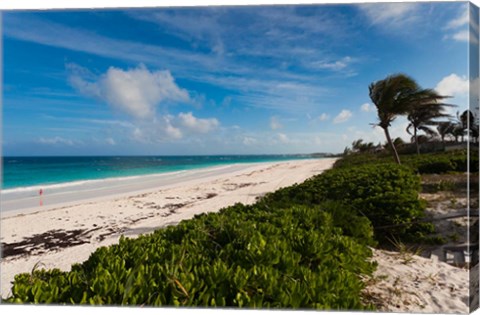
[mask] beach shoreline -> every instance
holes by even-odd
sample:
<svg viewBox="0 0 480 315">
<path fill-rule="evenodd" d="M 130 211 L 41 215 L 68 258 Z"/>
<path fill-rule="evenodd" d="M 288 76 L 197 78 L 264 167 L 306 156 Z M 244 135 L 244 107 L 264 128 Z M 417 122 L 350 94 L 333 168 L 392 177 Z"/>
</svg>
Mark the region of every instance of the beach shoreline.
<svg viewBox="0 0 480 315">
<path fill-rule="evenodd" d="M 160 188 L 171 188 L 186 182 L 200 181 L 227 174 L 235 174 L 249 169 L 294 161 L 310 161 L 319 159 L 303 159 L 272 162 L 237 163 L 222 165 L 218 165 L 187 170 L 176 171 L 130 176 L 77 181 L 55 184 L 40 185 L 3 190 L 0 194 L 2 201 L 2 216 L 8 217 L 13 215 L 52 210 L 57 208 L 71 206 L 86 202 L 95 202 L 109 199 L 126 197 L 134 193 L 152 192 Z M 42 196 L 39 195 L 39 189 L 42 189 Z"/>
<path fill-rule="evenodd" d="M 123 188 L 128 191 L 119 191 L 115 194 L 98 195 L 65 204 L 60 203 L 50 206 L 26 208 L 2 212 L 1 240 L 3 247 L 1 267 L 1 293 L 4 298 L 8 296 L 14 276 L 19 273 L 30 272 L 36 266 L 47 269 L 58 268 L 62 270 L 69 270 L 72 264 L 84 261 L 98 248 L 116 243 L 121 236 L 134 237 L 192 218 L 196 214 L 216 211 L 239 202 L 249 205 L 266 193 L 301 182 L 332 167 L 336 159 L 332 158 L 319 159 L 295 160 L 234 165 L 201 172 L 186 172 L 170 181 L 148 181 L 135 186 L 127 185 Z"/>
</svg>

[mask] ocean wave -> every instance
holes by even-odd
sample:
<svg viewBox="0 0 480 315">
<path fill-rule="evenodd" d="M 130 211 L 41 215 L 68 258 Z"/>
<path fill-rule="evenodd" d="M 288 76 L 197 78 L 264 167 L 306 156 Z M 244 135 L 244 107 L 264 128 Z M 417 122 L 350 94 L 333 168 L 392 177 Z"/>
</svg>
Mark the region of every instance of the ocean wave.
<svg viewBox="0 0 480 315">
<path fill-rule="evenodd" d="M 1 194 L 4 195 L 18 193 L 36 192 L 42 189 L 44 193 L 49 190 L 60 190 L 60 189 L 78 186 L 83 186 L 88 184 L 92 185 L 113 182 L 138 179 L 140 178 L 157 177 L 183 173 L 187 171 L 181 170 L 179 171 L 151 174 L 116 177 L 112 177 L 100 179 L 84 180 L 60 183 L 39 185 L 20 187 L 6 189 L 2 189 Z"/>
<path fill-rule="evenodd" d="M 5 194 L 17 193 L 35 191 L 39 191 L 40 189 L 44 190 L 60 188 L 63 188 L 75 186 L 79 186 L 87 183 L 104 181 L 106 180 L 85 180 L 81 181 L 76 181 L 63 183 L 53 184 L 38 185 L 21 187 L 6 189 L 2 189 L 2 195 Z"/>
<path fill-rule="evenodd" d="M 98 186 L 103 186 L 109 183 L 115 183 L 121 181 L 128 181 L 142 178 L 146 180 L 164 176 L 171 176 L 183 174 L 197 174 L 207 172 L 212 172 L 219 171 L 240 165 L 255 164 L 268 163 L 266 160 L 261 162 L 246 162 L 232 163 L 220 165 L 211 165 L 181 170 L 165 172 L 136 175 L 116 177 L 111 177 L 99 179 L 88 179 L 66 182 L 43 184 L 38 184 L 30 186 L 26 186 L 2 189 L 0 194 L 3 196 L 13 195 L 17 194 L 33 196 L 38 195 L 40 189 L 42 189 L 44 193 L 51 191 L 59 192 L 65 190 L 71 190 L 76 187 L 78 189 L 87 188 Z"/>
</svg>

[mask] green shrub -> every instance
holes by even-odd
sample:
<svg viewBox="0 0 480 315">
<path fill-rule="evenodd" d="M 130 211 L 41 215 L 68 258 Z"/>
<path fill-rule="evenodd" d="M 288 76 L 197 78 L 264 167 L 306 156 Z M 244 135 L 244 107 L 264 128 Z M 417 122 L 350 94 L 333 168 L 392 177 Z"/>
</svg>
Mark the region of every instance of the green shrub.
<svg viewBox="0 0 480 315">
<path fill-rule="evenodd" d="M 452 171 L 456 169 L 456 164 L 451 160 L 447 158 L 443 158 L 439 159 L 426 159 L 420 160 L 416 163 L 412 163 L 416 169 L 420 174 L 441 174 L 446 173 Z"/>
<path fill-rule="evenodd" d="M 421 154 L 405 154 L 400 156 L 402 165 L 410 167 L 416 172 L 422 174 L 441 174 L 449 172 L 467 172 L 467 150 L 456 150 L 457 151 Z M 338 168 L 358 166 L 372 164 L 376 165 L 383 164 L 394 164 L 393 158 L 389 155 L 369 153 L 356 153 L 344 157 L 336 161 L 333 168 Z M 470 154 L 470 172 L 478 172 L 479 166 L 478 154 Z"/>
<path fill-rule="evenodd" d="M 321 198 L 326 199 L 340 200 L 352 206 L 358 213 L 366 216 L 371 221 L 374 228 L 390 225 L 396 225 L 409 223 L 423 217 L 425 206 L 417 196 L 420 189 L 420 178 L 412 173 L 407 167 L 391 164 L 383 164 L 381 165 L 368 165 L 360 167 L 329 170 L 316 179 L 317 184 L 322 187 L 322 194 Z M 376 230 L 377 239 L 382 239 L 388 234 L 393 234 L 397 237 L 408 237 L 408 225 L 391 230 Z"/>
<path fill-rule="evenodd" d="M 419 199 L 418 194 L 420 190 L 420 179 L 409 167 L 386 163 L 384 164 L 334 168 L 310 179 L 301 184 L 288 187 L 267 195 L 259 202 L 266 207 L 273 204 L 277 207 L 287 204 L 319 205 L 328 200 L 343 203 L 344 208 L 349 209 L 350 215 L 345 219 L 336 221 L 337 226 L 341 227 L 346 234 L 354 235 L 348 230 L 362 226 L 353 227 L 352 222 L 358 222 L 361 217 L 369 219 L 374 228 L 383 226 L 407 224 L 393 229 L 378 229 L 375 234 L 377 240 L 384 241 L 386 236 L 393 236 L 406 240 L 409 236 L 409 223 L 423 217 L 424 215 L 425 204 Z"/>
<path fill-rule="evenodd" d="M 6 302 L 141 305 L 158 305 L 225 307 L 280 308 L 363 309 L 370 307 L 361 303 L 360 292 L 364 286 L 359 275 L 371 274 L 375 265 L 368 262 L 371 252 L 367 246 L 357 242 L 355 238 L 343 235 L 342 230 L 334 225 L 332 214 L 317 208 L 299 206 L 282 209 L 273 208 L 268 211 L 258 206 L 234 205 L 218 213 L 204 214 L 179 224 L 136 239 L 121 238 L 119 244 L 97 249 L 85 263 L 73 265 L 71 272 L 49 271 L 35 271 L 31 274 L 16 275 L 12 291 L 13 295 Z"/>
<path fill-rule="evenodd" d="M 334 164 L 334 168 L 350 167 L 357 166 L 362 166 L 368 164 L 393 164 L 394 162 L 392 157 L 390 153 L 387 154 L 383 153 L 371 153 L 365 152 L 367 153 L 356 153 L 345 156 L 337 160 Z"/>
<path fill-rule="evenodd" d="M 451 172 L 467 172 L 467 167 L 468 163 L 467 158 L 467 150 L 457 150 L 457 151 L 437 153 L 414 155 L 407 156 L 402 160 L 404 164 L 411 167 L 417 172 L 421 174 L 441 174 Z M 470 172 L 478 172 L 478 156 L 472 155 L 470 157 Z"/>
</svg>

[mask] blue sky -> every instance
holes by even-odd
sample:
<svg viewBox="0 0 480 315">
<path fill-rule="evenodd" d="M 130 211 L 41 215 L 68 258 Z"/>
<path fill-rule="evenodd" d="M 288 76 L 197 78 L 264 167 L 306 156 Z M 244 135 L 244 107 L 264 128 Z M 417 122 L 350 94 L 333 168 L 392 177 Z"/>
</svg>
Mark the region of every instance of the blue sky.
<svg viewBox="0 0 480 315">
<path fill-rule="evenodd" d="M 103 10 L 3 12 L 4 95 L 3 110 L 3 155 L 107 155 L 248 154 L 340 152 L 358 138 L 384 143 L 383 131 L 370 125 L 378 120 L 368 95 L 368 85 L 391 74 L 401 72 L 410 75 L 423 87 L 437 89 L 441 94 L 453 96 L 451 102 L 460 106 L 453 111 L 466 109 L 468 105 L 468 43 L 479 44 L 470 34 L 478 31 L 478 26 L 469 22 L 469 6 L 465 3 L 419 3 L 354 4 L 330 4 L 303 6 L 205 7 L 172 9 Z M 406 120 L 399 119 L 392 126 L 392 137 L 410 138 L 405 132 Z"/>
</svg>

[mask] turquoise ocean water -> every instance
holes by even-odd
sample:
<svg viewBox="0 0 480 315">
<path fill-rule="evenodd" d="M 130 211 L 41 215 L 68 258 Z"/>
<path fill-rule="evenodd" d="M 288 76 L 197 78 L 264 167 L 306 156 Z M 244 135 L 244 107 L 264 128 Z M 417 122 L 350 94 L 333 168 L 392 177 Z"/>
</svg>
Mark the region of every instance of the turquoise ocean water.
<svg viewBox="0 0 480 315">
<path fill-rule="evenodd" d="M 78 181 L 144 175 L 171 172 L 240 163 L 247 163 L 270 162 L 312 158 L 307 155 L 224 155 L 220 156 L 142 156 L 136 157 L 130 156 L 88 157 L 3 157 L 3 170 L 2 189 L 6 190 L 21 189 L 34 186 L 60 184 Z"/>
</svg>

